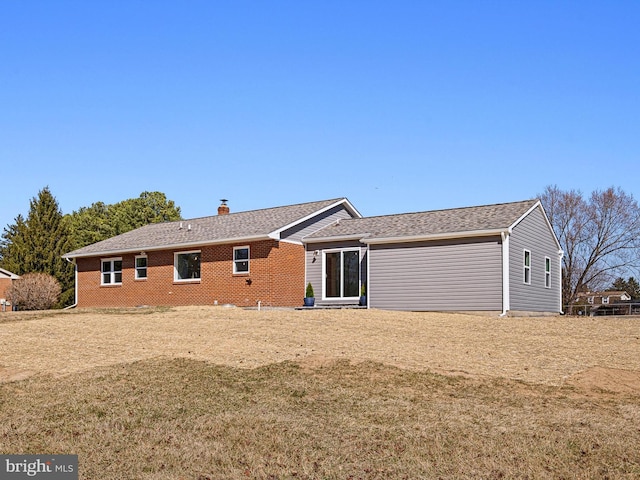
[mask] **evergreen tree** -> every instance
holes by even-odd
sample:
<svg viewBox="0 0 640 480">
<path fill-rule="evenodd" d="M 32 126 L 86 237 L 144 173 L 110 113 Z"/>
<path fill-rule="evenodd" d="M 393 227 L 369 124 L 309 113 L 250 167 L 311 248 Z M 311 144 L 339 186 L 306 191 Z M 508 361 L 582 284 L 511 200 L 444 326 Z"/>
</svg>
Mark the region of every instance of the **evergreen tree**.
<svg viewBox="0 0 640 480">
<path fill-rule="evenodd" d="M 640 285 L 637 280 L 633 277 L 629 277 L 627 284 L 628 289 L 627 292 L 632 298 L 632 300 L 636 300 L 640 299 Z"/>
<path fill-rule="evenodd" d="M 26 257 L 26 264 L 30 272 L 47 273 L 59 280 L 62 290 L 59 306 L 65 306 L 73 303 L 75 289 L 74 266 L 61 256 L 71 250 L 71 238 L 67 223 L 64 218 L 57 202 L 47 186 L 39 192 L 38 197 L 31 200 L 29 214 L 27 220 L 28 244 L 32 253 Z"/>
<path fill-rule="evenodd" d="M 634 277 L 629 277 L 628 280 L 624 280 L 624 278 L 620 277 L 613 282 L 611 289 L 619 291 L 624 291 L 630 295 L 633 301 L 634 300 L 640 299 L 640 286 Z"/>
<path fill-rule="evenodd" d="M 2 263 L 3 267 L 19 275 L 27 273 L 45 273 L 53 276 L 59 281 L 62 287 L 64 301 L 73 296 L 74 282 L 74 267 L 63 259 L 62 255 L 70 250 L 71 239 L 67 225 L 59 208 L 57 201 L 47 186 L 30 200 L 30 209 L 26 221 L 19 215 L 16 219 L 16 223 L 5 229 L 1 247 Z"/>
<path fill-rule="evenodd" d="M 26 224 L 22 215 L 20 213 L 15 219 L 15 224 L 5 227 L 0 244 L 0 267 L 10 271 L 16 274 L 21 274 L 27 250 L 25 236 Z"/>
</svg>

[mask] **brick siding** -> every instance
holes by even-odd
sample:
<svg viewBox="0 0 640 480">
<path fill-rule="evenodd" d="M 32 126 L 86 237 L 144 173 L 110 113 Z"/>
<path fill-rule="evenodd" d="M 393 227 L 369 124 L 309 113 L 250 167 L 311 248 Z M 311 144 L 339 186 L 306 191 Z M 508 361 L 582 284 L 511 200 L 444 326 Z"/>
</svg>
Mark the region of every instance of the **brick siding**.
<svg viewBox="0 0 640 480">
<path fill-rule="evenodd" d="M 304 246 L 272 240 L 258 242 L 209 246 L 198 248 L 147 252 L 147 279 L 136 281 L 134 265 L 136 254 L 113 255 L 105 258 L 122 257 L 122 285 L 101 286 L 101 257 L 77 258 L 78 274 L 78 307 L 129 307 L 142 305 L 163 306 L 194 305 L 233 304 L 239 306 L 256 306 L 259 300 L 263 306 L 300 306 L 304 295 Z M 174 282 L 174 252 L 201 250 L 201 279 L 195 282 Z M 233 274 L 233 247 L 250 246 L 250 270 L 248 274 Z"/>
<path fill-rule="evenodd" d="M 0 298 L 6 298 L 6 290 L 11 286 L 12 280 L 9 278 L 0 278 Z"/>
</svg>

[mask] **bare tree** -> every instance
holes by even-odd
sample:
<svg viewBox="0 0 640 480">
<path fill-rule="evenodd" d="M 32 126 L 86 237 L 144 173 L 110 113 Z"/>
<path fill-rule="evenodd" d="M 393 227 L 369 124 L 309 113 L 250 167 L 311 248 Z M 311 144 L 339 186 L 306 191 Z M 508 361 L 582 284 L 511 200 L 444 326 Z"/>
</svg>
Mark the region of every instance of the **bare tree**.
<svg viewBox="0 0 640 480">
<path fill-rule="evenodd" d="M 564 252 L 563 263 L 563 302 L 569 305 L 571 314 L 571 305 L 581 290 L 603 288 L 614 279 L 622 274 L 638 270 L 640 266 L 640 208 L 632 196 L 612 187 L 602 191 L 594 191 L 586 201 L 581 192 L 576 190 L 562 191 L 556 186 L 547 186 L 540 198 Z"/>
</svg>

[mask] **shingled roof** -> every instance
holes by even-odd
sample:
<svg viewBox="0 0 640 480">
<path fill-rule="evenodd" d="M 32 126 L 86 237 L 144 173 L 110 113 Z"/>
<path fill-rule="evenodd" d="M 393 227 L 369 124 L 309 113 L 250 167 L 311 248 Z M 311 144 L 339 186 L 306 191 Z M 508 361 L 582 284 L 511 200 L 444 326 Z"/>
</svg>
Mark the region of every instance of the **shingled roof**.
<svg viewBox="0 0 640 480">
<path fill-rule="evenodd" d="M 89 257 L 91 256 L 193 246 L 240 241 L 251 241 L 272 238 L 277 239 L 281 231 L 303 221 L 312 216 L 342 203 L 353 209 L 346 198 L 328 200 L 242 212 L 148 225 L 65 254 L 65 258 Z"/>
<path fill-rule="evenodd" d="M 353 238 L 364 239 L 365 244 L 395 240 L 441 238 L 449 238 L 495 234 L 506 231 L 535 206 L 540 202 L 536 199 L 510 203 L 401 214 L 342 220 L 305 237 L 304 241 L 307 242 Z"/>
</svg>

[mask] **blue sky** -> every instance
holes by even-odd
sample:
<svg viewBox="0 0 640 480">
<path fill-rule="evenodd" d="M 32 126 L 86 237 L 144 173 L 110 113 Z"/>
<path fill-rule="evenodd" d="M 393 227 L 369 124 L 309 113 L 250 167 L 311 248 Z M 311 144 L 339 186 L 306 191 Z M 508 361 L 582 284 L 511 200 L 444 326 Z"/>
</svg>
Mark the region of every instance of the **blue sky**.
<svg viewBox="0 0 640 480">
<path fill-rule="evenodd" d="M 346 196 L 366 216 L 532 199 L 549 184 L 586 193 L 616 185 L 640 200 L 640 2 L 634 1 L 302 1 L 0 1 L 0 229 L 20 214 L 27 215 L 30 199 L 48 184 L 65 214 L 98 201 L 112 203 L 137 196 L 143 191 L 162 191 L 180 206 L 186 218 L 215 214 L 220 198 L 228 198 L 232 212 Z"/>
</svg>

